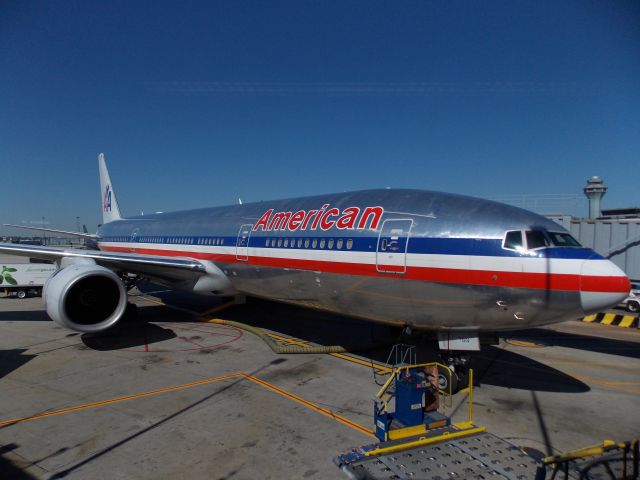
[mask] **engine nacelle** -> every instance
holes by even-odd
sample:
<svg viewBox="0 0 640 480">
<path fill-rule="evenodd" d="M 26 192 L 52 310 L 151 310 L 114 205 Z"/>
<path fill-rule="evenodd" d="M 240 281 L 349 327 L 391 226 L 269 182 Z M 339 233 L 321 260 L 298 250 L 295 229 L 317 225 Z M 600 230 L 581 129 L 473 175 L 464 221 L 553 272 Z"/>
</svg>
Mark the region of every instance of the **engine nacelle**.
<svg viewBox="0 0 640 480">
<path fill-rule="evenodd" d="M 47 313 L 56 323 L 67 328 L 81 332 L 100 332 L 113 326 L 124 316 L 127 305 L 127 293 L 123 283 L 117 275 L 110 270 L 101 266 L 93 264 L 72 264 L 57 271 L 46 282 L 43 291 L 43 297 Z"/>
</svg>

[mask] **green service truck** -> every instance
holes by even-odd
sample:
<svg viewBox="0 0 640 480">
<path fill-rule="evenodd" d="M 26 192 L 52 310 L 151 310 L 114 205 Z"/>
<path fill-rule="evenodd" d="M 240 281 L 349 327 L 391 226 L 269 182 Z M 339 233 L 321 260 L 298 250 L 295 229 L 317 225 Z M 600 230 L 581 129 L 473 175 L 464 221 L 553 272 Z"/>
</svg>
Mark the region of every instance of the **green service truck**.
<svg viewBox="0 0 640 480">
<path fill-rule="evenodd" d="M 47 279 L 55 272 L 57 268 L 55 264 L 35 263 L 20 263 L 4 264 L 0 263 L 0 292 L 9 297 L 25 298 L 28 296 L 38 296 L 42 295 L 42 289 Z"/>
</svg>

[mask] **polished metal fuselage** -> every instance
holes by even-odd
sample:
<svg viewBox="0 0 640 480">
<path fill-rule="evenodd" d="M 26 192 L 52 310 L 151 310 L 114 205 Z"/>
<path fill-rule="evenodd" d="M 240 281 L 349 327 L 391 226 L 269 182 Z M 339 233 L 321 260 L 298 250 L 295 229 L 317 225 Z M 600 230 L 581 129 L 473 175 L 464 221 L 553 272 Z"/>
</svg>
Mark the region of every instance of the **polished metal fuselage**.
<svg viewBox="0 0 640 480">
<path fill-rule="evenodd" d="M 142 216 L 105 224 L 98 230 L 101 249 L 195 258 L 212 261 L 223 270 L 237 291 L 245 294 L 363 318 L 377 322 L 428 329 L 461 330 L 502 330 L 540 325 L 578 318 L 582 315 L 580 291 L 537 286 L 530 288 L 517 281 L 506 280 L 527 271 L 530 261 L 553 263 L 545 250 L 522 254 L 502 251 L 502 240 L 506 231 L 524 229 L 563 230 L 560 226 L 543 217 L 524 210 L 490 201 L 458 195 L 425 191 L 385 189 L 319 196 Z M 348 229 L 275 229 L 255 228 L 257 222 L 271 209 L 275 212 L 309 211 L 324 206 L 342 211 L 346 208 L 380 206 L 384 211 L 376 228 Z M 392 271 L 380 264 L 383 232 L 389 243 L 400 242 Z M 242 239 L 242 227 L 247 225 L 251 234 Z M 383 227 L 406 224 L 406 230 Z M 491 269 L 492 259 L 502 266 Z M 478 274 L 477 261 L 484 265 Z"/>
</svg>

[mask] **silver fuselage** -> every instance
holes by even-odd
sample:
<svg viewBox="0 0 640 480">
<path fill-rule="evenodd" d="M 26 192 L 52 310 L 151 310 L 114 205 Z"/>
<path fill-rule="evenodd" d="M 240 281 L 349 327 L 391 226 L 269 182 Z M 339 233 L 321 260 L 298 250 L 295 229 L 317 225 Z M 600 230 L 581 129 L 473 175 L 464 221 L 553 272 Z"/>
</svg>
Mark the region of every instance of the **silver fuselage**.
<svg viewBox="0 0 640 480">
<path fill-rule="evenodd" d="M 104 250 L 212 260 L 226 275 L 239 293 L 330 311 L 384 323 L 430 329 L 477 330 L 504 330 L 554 323 L 578 317 L 616 302 L 628 281 L 623 272 L 591 250 L 579 247 L 554 247 L 516 251 L 504 248 L 505 232 L 516 230 L 564 231 L 559 225 L 537 214 L 495 202 L 459 195 L 426 191 L 385 189 L 326 195 L 150 215 L 115 221 L 99 227 L 99 247 Z"/>
</svg>

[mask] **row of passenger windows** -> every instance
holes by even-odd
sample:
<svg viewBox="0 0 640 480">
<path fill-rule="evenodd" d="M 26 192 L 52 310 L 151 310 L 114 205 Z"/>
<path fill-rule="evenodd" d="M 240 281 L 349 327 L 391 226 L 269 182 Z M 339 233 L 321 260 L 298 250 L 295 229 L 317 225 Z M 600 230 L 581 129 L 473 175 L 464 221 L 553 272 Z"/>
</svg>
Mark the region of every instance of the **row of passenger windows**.
<svg viewBox="0 0 640 480">
<path fill-rule="evenodd" d="M 198 239 L 198 244 L 201 245 L 211 245 L 216 246 L 223 245 L 224 243 L 224 239 L 222 238 L 202 238 Z"/>
<path fill-rule="evenodd" d="M 314 249 L 318 248 L 323 249 L 336 249 L 341 250 L 346 246 L 347 251 L 353 248 L 353 239 L 347 239 L 346 242 L 341 238 L 337 239 L 331 238 L 327 239 L 323 238 L 277 238 L 266 238 L 266 247 L 287 248 L 310 248 Z"/>
<path fill-rule="evenodd" d="M 275 248 L 305 248 L 336 249 L 341 250 L 345 248 L 350 251 L 353 247 L 353 239 L 349 239 L 345 240 L 341 238 L 336 239 L 332 238 L 266 238 L 265 246 Z M 224 238 L 218 237 L 213 238 L 209 237 L 196 238 L 194 237 L 173 237 L 151 236 L 143 236 L 132 239 L 130 236 L 116 236 L 112 237 L 106 237 L 104 241 L 121 242 L 125 242 L 136 241 L 142 243 L 192 244 L 214 246 L 221 246 L 225 244 Z"/>
<path fill-rule="evenodd" d="M 164 237 L 156 236 L 143 236 L 138 238 L 138 241 L 142 243 L 163 243 L 163 241 Z"/>
</svg>

